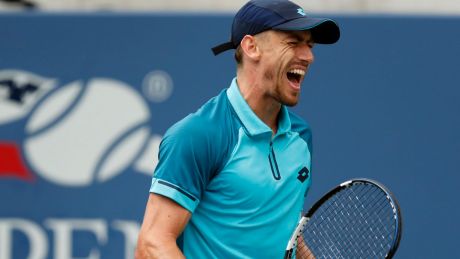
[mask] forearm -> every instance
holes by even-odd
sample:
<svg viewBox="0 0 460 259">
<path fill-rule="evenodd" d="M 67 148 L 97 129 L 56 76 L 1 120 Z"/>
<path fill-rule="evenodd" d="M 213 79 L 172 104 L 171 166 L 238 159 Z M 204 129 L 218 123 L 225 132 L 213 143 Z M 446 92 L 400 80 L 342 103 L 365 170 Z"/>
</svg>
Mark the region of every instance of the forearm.
<svg viewBox="0 0 460 259">
<path fill-rule="evenodd" d="M 190 212 L 185 209 L 168 198 L 159 195 L 151 194 L 148 201 L 143 223 L 139 234 L 136 251 L 136 259 L 155 259 L 159 258 L 164 259 L 175 258 L 186 258 L 178 247 L 176 242 L 177 238 L 182 232 L 191 216 Z"/>
</svg>

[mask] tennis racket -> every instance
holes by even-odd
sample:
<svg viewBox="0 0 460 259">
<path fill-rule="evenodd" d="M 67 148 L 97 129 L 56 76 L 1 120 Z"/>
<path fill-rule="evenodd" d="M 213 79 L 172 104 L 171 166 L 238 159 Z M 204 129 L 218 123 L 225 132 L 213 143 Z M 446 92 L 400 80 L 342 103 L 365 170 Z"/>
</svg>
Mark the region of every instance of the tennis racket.
<svg viewBox="0 0 460 259">
<path fill-rule="evenodd" d="M 399 205 L 391 192 L 384 185 L 369 179 L 355 179 L 344 182 L 330 191 L 314 204 L 306 214 L 300 220 L 287 246 L 284 258 L 314 258 L 318 259 L 329 258 L 333 259 L 340 258 L 362 258 L 369 259 L 392 258 L 398 247 L 401 236 L 402 222 Z"/>
</svg>

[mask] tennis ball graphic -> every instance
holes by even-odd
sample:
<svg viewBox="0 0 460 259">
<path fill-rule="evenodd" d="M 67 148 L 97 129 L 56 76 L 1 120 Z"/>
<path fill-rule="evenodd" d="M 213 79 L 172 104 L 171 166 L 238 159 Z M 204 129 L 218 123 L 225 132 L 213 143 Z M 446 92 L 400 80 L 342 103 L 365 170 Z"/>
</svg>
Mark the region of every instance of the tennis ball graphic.
<svg viewBox="0 0 460 259">
<path fill-rule="evenodd" d="M 141 96 L 129 86 L 119 81 L 101 78 L 94 78 L 85 85 L 80 81 L 76 81 L 60 88 L 48 97 L 34 110 L 26 124 L 26 138 L 24 144 L 26 158 L 36 173 L 47 180 L 56 184 L 68 186 L 85 186 L 98 182 L 104 182 L 116 176 L 133 163 L 136 157 L 143 152 L 145 145 L 150 135 L 149 123 L 150 117 L 149 109 Z"/>
</svg>

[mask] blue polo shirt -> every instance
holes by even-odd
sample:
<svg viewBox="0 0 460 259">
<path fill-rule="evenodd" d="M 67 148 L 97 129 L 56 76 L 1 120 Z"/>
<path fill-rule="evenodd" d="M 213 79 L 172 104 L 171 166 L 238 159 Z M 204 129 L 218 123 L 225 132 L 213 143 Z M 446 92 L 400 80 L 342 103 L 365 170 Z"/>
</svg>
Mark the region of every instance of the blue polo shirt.
<svg viewBox="0 0 460 259">
<path fill-rule="evenodd" d="M 187 258 L 282 258 L 288 241 L 298 221 L 303 204 L 304 197 L 311 183 L 311 132 L 307 123 L 283 106 L 279 117 L 278 132 L 273 136 L 270 128 L 259 119 L 244 100 L 234 79 L 229 88 L 207 102 L 196 112 L 189 115 L 171 127 L 165 135 L 160 146 L 159 161 L 154 174 L 150 191 L 170 198 L 192 213 L 192 217 L 178 241 L 178 245 Z"/>
</svg>

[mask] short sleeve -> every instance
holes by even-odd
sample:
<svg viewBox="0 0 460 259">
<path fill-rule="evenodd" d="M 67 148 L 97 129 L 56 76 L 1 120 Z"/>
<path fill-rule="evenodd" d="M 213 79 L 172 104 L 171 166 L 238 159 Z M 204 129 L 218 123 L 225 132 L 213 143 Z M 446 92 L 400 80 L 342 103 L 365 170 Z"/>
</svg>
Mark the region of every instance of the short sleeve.
<svg viewBox="0 0 460 259">
<path fill-rule="evenodd" d="M 173 200 L 186 209 L 193 213 L 200 201 L 202 195 L 208 183 L 214 174 L 218 166 L 218 141 L 213 141 L 214 135 L 212 130 L 200 121 L 197 117 L 189 116 L 175 125 L 167 132 L 160 145 L 159 156 L 159 162 L 155 170 L 152 180 L 150 192 L 165 196 Z"/>
</svg>

